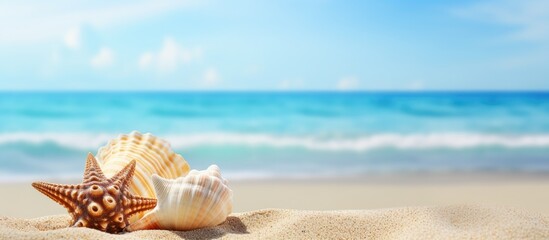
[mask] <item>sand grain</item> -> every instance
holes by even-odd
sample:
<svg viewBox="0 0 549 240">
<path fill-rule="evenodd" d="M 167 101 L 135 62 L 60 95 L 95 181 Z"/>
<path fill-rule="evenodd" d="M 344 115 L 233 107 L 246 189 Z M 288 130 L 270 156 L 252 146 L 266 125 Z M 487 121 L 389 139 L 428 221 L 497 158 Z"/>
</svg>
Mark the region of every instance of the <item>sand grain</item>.
<svg viewBox="0 0 549 240">
<path fill-rule="evenodd" d="M 547 216 L 515 209 L 468 205 L 454 205 L 442 207 L 417 207 L 371 210 L 329 211 L 308 211 L 271 209 L 232 214 L 226 222 L 216 227 L 185 232 L 157 230 L 140 231 L 116 235 L 104 233 L 96 230 L 83 228 L 66 228 L 70 219 L 68 215 L 59 215 L 30 219 L 23 219 L 4 217 L 0 218 L 0 238 L 5 239 L 114 239 L 203 239 L 219 238 L 228 239 L 549 239 L 549 220 Z"/>
</svg>

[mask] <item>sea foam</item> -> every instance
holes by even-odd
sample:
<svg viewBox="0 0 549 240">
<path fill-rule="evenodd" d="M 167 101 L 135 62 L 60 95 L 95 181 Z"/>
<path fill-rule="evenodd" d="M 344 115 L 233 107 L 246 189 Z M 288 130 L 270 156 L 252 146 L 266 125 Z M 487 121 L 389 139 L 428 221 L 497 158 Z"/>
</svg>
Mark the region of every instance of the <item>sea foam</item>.
<svg viewBox="0 0 549 240">
<path fill-rule="evenodd" d="M 283 135 L 225 133 L 206 133 L 205 134 L 171 135 L 160 136 L 169 141 L 175 149 L 185 149 L 209 146 L 233 146 L 256 147 L 287 148 L 299 148 L 316 151 L 349 151 L 362 152 L 377 149 L 388 148 L 409 150 L 418 149 L 463 149 L 483 147 L 520 148 L 549 148 L 549 134 L 532 134 L 516 135 L 469 133 L 443 133 L 421 134 L 396 134 L 392 133 L 367 135 L 350 137 L 291 136 Z M 53 143 L 66 148 L 81 150 L 87 150 L 96 149 L 105 144 L 117 135 L 108 133 L 96 134 L 64 133 L 6 133 L 0 135 L 0 145 L 11 144 L 34 144 Z"/>
</svg>

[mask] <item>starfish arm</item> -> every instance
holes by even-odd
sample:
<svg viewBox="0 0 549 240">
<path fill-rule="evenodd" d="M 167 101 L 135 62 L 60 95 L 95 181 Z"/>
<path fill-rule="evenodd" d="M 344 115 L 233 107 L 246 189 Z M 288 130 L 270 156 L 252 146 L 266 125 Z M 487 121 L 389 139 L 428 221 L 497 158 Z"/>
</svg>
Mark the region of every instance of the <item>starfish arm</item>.
<svg viewBox="0 0 549 240">
<path fill-rule="evenodd" d="M 106 180 L 106 178 L 103 173 L 97 161 L 94 156 L 90 153 L 88 153 L 85 169 L 84 171 L 83 184 L 87 184 L 93 182 L 102 182 Z"/>
<path fill-rule="evenodd" d="M 136 162 L 137 161 L 133 160 L 120 171 L 110 178 L 110 182 L 114 184 L 119 186 L 123 186 L 127 184 L 131 180 L 135 170 L 136 164 Z"/>
<path fill-rule="evenodd" d="M 47 196 L 56 202 L 68 209 L 68 211 L 72 214 L 76 208 L 76 200 L 78 193 L 80 189 L 80 185 L 70 185 L 56 184 L 41 182 L 35 182 L 31 185 L 40 192 Z"/>
<path fill-rule="evenodd" d="M 126 197 L 126 201 L 124 201 L 124 208 L 125 208 L 124 212 L 127 217 L 133 216 L 132 215 L 143 211 L 147 211 L 152 209 L 156 207 L 157 201 L 156 199 L 136 196 L 133 195 L 128 193 Z"/>
<path fill-rule="evenodd" d="M 128 219 L 131 215 L 152 209 L 156 206 L 157 200 L 146 198 L 133 196 L 128 187 L 136 167 L 136 160 L 132 161 L 119 172 L 109 179 L 107 179 L 100 168 L 99 164 L 92 154 L 90 153 L 87 158 L 84 176 L 82 184 L 76 185 L 68 185 L 39 182 L 32 183 L 32 186 L 42 193 L 66 208 L 71 215 L 72 219 L 71 226 L 93 228 L 112 233 L 117 233 L 121 231 L 129 224 Z"/>
</svg>

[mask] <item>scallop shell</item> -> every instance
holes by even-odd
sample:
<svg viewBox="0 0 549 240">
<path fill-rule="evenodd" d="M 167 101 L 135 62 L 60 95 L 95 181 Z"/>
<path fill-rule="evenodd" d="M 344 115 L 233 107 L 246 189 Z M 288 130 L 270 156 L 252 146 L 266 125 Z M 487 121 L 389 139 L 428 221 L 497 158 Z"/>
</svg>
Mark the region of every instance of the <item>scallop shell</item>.
<svg viewBox="0 0 549 240">
<path fill-rule="evenodd" d="M 105 176 L 110 177 L 114 175 L 121 170 L 133 160 L 136 160 L 135 173 L 129 186 L 130 192 L 139 196 L 151 198 L 155 197 L 151 175 L 156 174 L 163 177 L 172 179 L 184 175 L 189 172 L 190 167 L 183 157 L 172 150 L 169 143 L 148 133 L 142 134 L 136 131 L 134 131 L 127 135 L 121 135 L 117 138 L 112 140 L 105 146 L 100 148 L 96 157 L 100 163 Z M 136 215 L 129 220 L 132 222 L 142 217 L 145 213 L 141 213 Z"/>
<path fill-rule="evenodd" d="M 154 186 L 157 196 L 157 206 L 141 219 L 127 227 L 126 231 L 132 231 L 148 229 L 187 230 L 216 226 L 224 222 L 229 214 L 232 212 L 232 191 L 227 185 L 227 181 L 221 177 L 219 166 L 212 165 L 206 170 L 202 171 L 192 170 L 186 176 L 171 180 L 165 179 L 156 175 L 152 176 Z"/>
</svg>

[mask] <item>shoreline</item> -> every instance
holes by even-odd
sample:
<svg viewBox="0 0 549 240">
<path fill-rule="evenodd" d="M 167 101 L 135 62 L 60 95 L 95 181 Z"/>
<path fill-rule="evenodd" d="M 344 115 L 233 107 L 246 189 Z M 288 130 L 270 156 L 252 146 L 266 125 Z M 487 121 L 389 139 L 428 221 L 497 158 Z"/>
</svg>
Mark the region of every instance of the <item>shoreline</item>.
<svg viewBox="0 0 549 240">
<path fill-rule="evenodd" d="M 283 183 L 288 182 L 327 183 L 331 182 L 342 183 L 387 184 L 430 184 L 434 183 L 447 184 L 475 183 L 480 182 L 484 183 L 489 182 L 513 182 L 536 181 L 549 181 L 549 171 L 504 171 L 491 170 L 487 171 L 413 171 L 391 172 L 384 172 L 366 173 L 358 175 L 340 176 L 325 176 L 311 177 L 307 176 L 301 177 L 277 177 L 237 178 L 225 177 L 231 183 L 249 183 L 253 182 L 260 183 Z M 26 176 L 19 178 L 10 178 L 0 179 L 0 185 L 30 183 L 36 181 L 46 181 L 60 183 L 79 183 L 82 177 L 45 177 L 41 178 Z"/>
<path fill-rule="evenodd" d="M 71 219 L 64 208 L 32 188 L 30 182 L 0 183 L 0 189 L 5 197 L 0 199 L 0 239 L 57 239 L 61 238 L 82 239 L 209 239 L 213 238 L 240 239 L 366 239 L 370 238 L 443 239 L 549 239 L 549 176 L 545 174 L 509 174 L 501 173 L 485 174 L 469 173 L 465 174 L 447 173 L 433 174 L 415 173 L 394 175 L 371 175 L 361 179 L 351 178 L 326 179 L 230 181 L 229 185 L 233 190 L 234 211 L 224 223 L 216 227 L 183 232 L 166 230 L 142 231 L 114 235 L 87 228 L 67 228 Z M 80 179 L 57 181 L 53 179 L 48 181 L 59 183 L 78 183 Z"/>
<path fill-rule="evenodd" d="M 279 178 L 238 179 L 228 180 L 232 183 L 291 183 L 295 182 L 310 183 L 338 183 L 345 184 L 349 183 L 372 184 L 395 185 L 416 184 L 465 184 L 488 183 L 516 182 L 545 181 L 549 182 L 549 172 L 543 171 L 534 172 L 516 171 L 447 171 L 409 171 L 406 172 L 370 173 L 360 175 L 324 177 L 308 178 L 310 177 Z"/>
<path fill-rule="evenodd" d="M 393 175 L 381 174 L 355 178 L 319 179 L 295 179 L 229 180 L 229 185 L 234 191 L 234 205 L 233 212 L 237 213 L 272 208 L 308 210 L 347 210 L 356 209 L 367 210 L 417 206 L 432 206 L 454 204 L 482 204 L 508 206 L 522 208 L 543 214 L 549 215 L 549 190 L 549 174 L 503 173 L 440 173 L 436 174 L 412 173 Z M 29 218 L 60 214 L 66 214 L 66 210 L 62 207 L 34 189 L 30 182 L 0 183 L 0 189 L 6 197 L 0 198 L 0 216 Z M 43 181 L 58 183 L 78 183 L 81 179 L 64 180 L 47 179 Z"/>
</svg>

